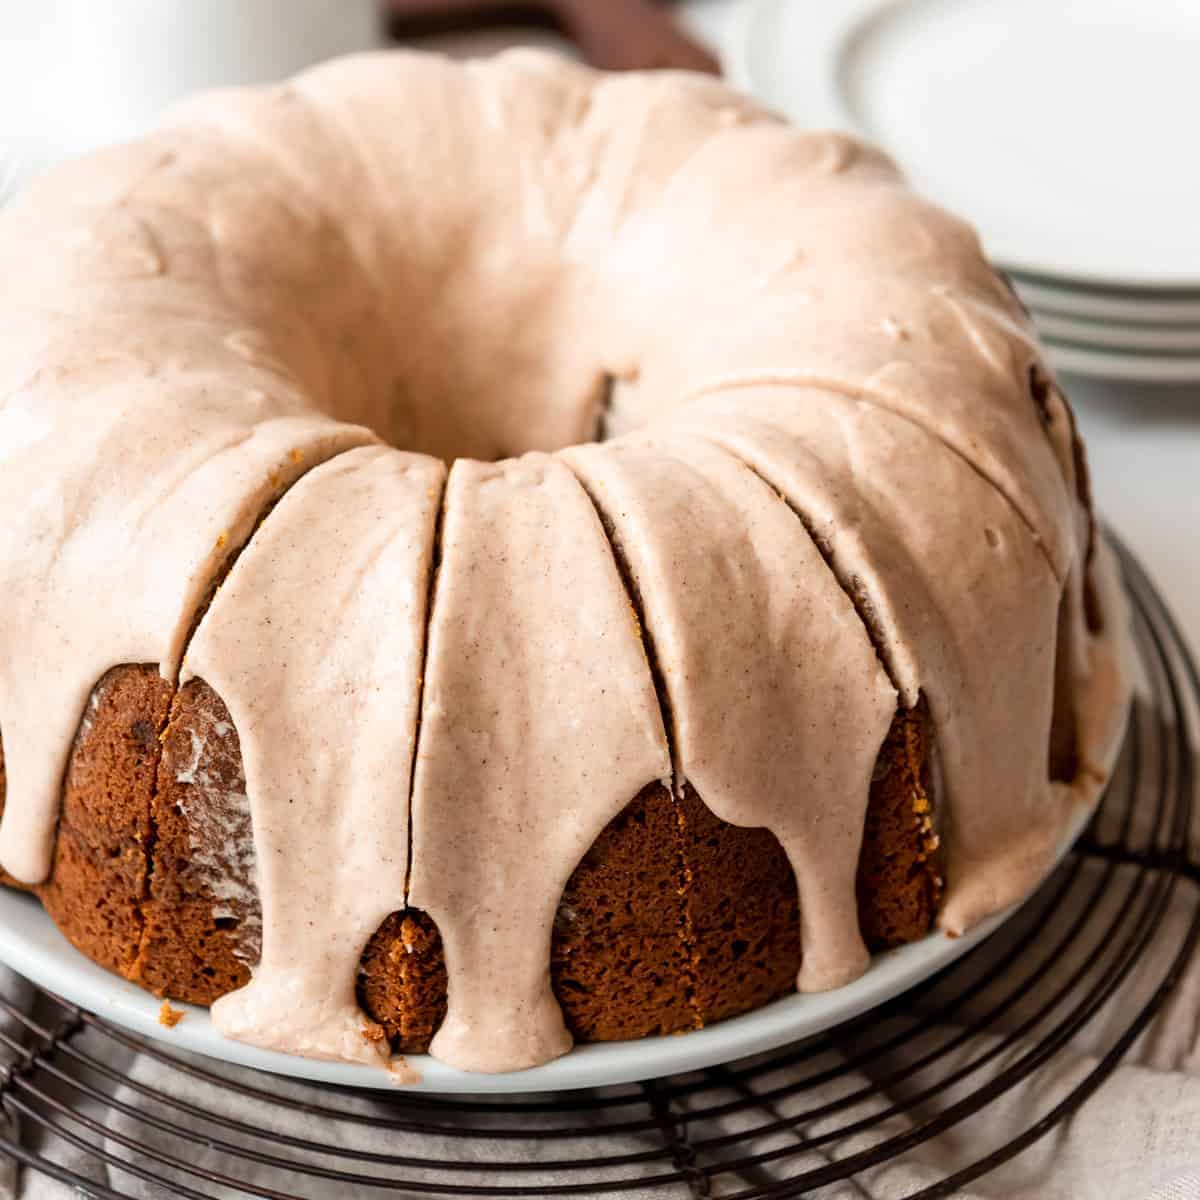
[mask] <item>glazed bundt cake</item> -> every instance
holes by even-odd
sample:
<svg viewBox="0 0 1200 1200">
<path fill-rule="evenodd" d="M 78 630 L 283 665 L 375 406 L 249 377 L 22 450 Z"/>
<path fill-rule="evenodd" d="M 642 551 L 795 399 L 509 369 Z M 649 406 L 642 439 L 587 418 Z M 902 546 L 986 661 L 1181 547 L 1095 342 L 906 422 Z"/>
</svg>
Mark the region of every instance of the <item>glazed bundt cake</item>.
<svg viewBox="0 0 1200 1200">
<path fill-rule="evenodd" d="M 544 54 L 517 53 L 469 66 L 407 53 L 338 60 L 274 89 L 208 94 L 178 109 L 154 135 L 49 172 L 0 216 L 0 596 L 1 864 L 86 955 L 163 996 L 207 1004 L 227 1035 L 298 1054 L 368 1062 L 422 1049 L 467 1070 L 523 1069 L 587 1041 L 681 1031 L 751 1009 L 790 990 L 835 989 L 863 973 L 872 951 L 976 922 L 1028 894 L 1103 781 L 1124 711 L 1121 597 L 1089 504 L 1085 459 L 1069 412 L 1018 305 L 966 226 L 910 193 L 882 155 L 842 136 L 798 132 L 711 79 L 666 73 L 608 77 Z"/>
</svg>

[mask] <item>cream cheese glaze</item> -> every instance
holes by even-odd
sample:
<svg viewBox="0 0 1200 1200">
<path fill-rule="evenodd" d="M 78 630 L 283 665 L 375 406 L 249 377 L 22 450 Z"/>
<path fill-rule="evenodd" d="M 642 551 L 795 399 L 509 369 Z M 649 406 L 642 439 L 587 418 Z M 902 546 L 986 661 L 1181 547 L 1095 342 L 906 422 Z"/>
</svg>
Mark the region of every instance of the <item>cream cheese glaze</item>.
<svg viewBox="0 0 1200 1200">
<path fill-rule="evenodd" d="M 549 985 L 550 928 L 561 890 L 594 838 L 647 782 L 674 777 L 728 822 L 770 828 L 789 854 L 801 899 L 802 989 L 839 986 L 866 968 L 853 885 L 872 768 L 896 707 L 928 703 L 936 735 L 948 888 L 940 924 L 956 932 L 1023 896 L 1038 880 L 1079 806 L 1094 803 L 1125 713 L 1124 616 L 1109 554 L 1092 533 L 1071 421 L 1016 300 L 987 264 L 972 230 L 909 192 L 884 156 L 841 135 L 796 132 L 713 80 L 668 74 L 604 76 L 545 54 L 518 53 L 470 66 L 412 54 L 335 61 L 274 90 L 217 93 L 185 104 L 152 136 L 50 173 L 0 216 L 0 595 L 0 713 L 8 775 L 0 864 L 26 882 L 47 874 L 67 752 L 96 680 L 122 662 L 155 662 L 169 681 L 204 678 L 227 702 L 244 750 L 264 944 L 250 984 L 216 1003 L 213 1017 L 229 1035 L 302 1054 L 382 1062 L 387 1049 L 354 1002 L 358 955 L 383 916 L 409 903 L 429 911 L 444 938 L 450 1009 L 431 1051 L 466 1070 L 516 1070 L 563 1053 L 571 1043 Z M 1051 779 L 1051 737 L 1071 750 L 1072 777 Z"/>
<path fill-rule="evenodd" d="M 861 975 L 869 958 L 857 926 L 855 879 L 872 771 L 896 708 L 896 697 L 861 622 L 800 521 L 777 494 L 730 456 L 700 439 L 676 436 L 651 447 L 634 439 L 565 451 L 614 529 L 614 540 L 628 563 L 663 680 L 673 727 L 676 787 L 692 786 L 718 816 L 731 824 L 772 829 L 789 857 L 799 891 L 804 956 L 798 984 L 801 990 L 828 990 Z"/>
<path fill-rule="evenodd" d="M 873 628 L 907 707 L 927 698 L 935 727 L 943 787 L 940 807 L 947 840 L 948 879 L 940 923 L 956 931 L 1019 898 L 1047 867 L 1076 810 L 1050 783 L 1048 749 L 1055 690 L 1055 641 L 1061 587 L 1032 534 L 1000 493 L 954 453 L 903 418 L 835 393 L 771 387 L 710 397 L 691 408 L 686 421 L 745 461 L 805 513 L 845 588 L 869 598 Z M 1003 805 L 979 801 L 989 795 L 1005 796 Z M 947 520 L 947 499 L 954 503 L 953 520 Z"/>
<path fill-rule="evenodd" d="M 351 451 L 308 473 L 273 510 L 214 598 L 187 651 L 181 679 L 204 678 L 224 699 L 241 739 L 254 836 L 263 933 L 261 957 L 249 985 L 216 1001 L 212 1020 L 227 1035 L 306 1056 L 365 1061 L 387 1059 L 387 1042 L 365 1019 L 355 1000 L 356 971 L 363 945 L 388 914 L 404 906 L 408 851 L 408 807 L 424 647 L 428 576 L 445 469 L 439 460 L 378 447 Z"/>
<path fill-rule="evenodd" d="M 496 466 L 459 460 L 451 472 L 444 509 L 442 561 L 434 598 L 412 811 L 412 869 L 407 898 L 435 918 L 442 935 L 448 976 L 448 1012 L 430 1047 L 435 1055 L 467 1069 L 504 1070 L 530 1066 L 563 1053 L 571 1042 L 550 987 L 548 964 L 554 915 L 574 866 L 607 825 L 648 782 L 669 777 L 671 768 L 659 707 L 637 624 L 596 514 L 571 472 L 554 457 L 531 454 Z"/>
</svg>

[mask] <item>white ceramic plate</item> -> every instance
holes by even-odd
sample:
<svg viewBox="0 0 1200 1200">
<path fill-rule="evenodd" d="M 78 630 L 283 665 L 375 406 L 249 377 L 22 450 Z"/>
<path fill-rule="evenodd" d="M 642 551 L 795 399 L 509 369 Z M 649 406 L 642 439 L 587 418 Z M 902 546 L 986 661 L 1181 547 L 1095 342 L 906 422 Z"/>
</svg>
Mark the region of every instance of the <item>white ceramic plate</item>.
<svg viewBox="0 0 1200 1200">
<path fill-rule="evenodd" d="M 1200 355 L 1139 354 L 1096 349 L 1086 345 L 1061 342 L 1044 335 L 1042 340 L 1055 367 L 1063 373 L 1089 378 L 1165 385 L 1200 384 Z"/>
<path fill-rule="evenodd" d="M 886 1002 L 942 969 L 983 940 L 1018 909 L 1019 904 L 956 939 L 936 932 L 919 942 L 876 956 L 864 977 L 834 992 L 787 996 L 755 1012 L 682 1035 L 578 1046 L 560 1059 L 523 1072 L 490 1075 L 461 1072 L 425 1055 L 408 1055 L 408 1062 L 421 1075 L 418 1090 L 440 1093 L 473 1094 L 553 1091 L 618 1084 L 694 1070 L 776 1048 L 822 1031 Z M 69 944 L 38 903 L 29 896 L 0 887 L 0 960 L 39 985 L 107 1020 L 175 1049 L 200 1053 L 219 1060 L 292 1077 L 365 1088 L 397 1087 L 390 1073 L 378 1068 L 311 1060 L 263 1050 L 225 1038 L 212 1027 L 207 1009 L 178 1003 L 172 1006 L 186 1014 L 172 1029 L 159 1024 L 160 1000 L 91 962 Z M 1059 857 L 1064 857 L 1091 815 L 1083 811 L 1062 845 Z"/>
<path fill-rule="evenodd" d="M 1066 286 L 1014 273 L 1011 277 L 1020 296 L 1031 308 L 1077 318 L 1140 326 L 1174 325 L 1179 326 L 1191 325 L 1200 326 L 1200 293 L 1141 292 Z"/>
<path fill-rule="evenodd" d="M 1157 353 L 1165 356 L 1185 354 L 1200 356 L 1200 326 L 1138 326 L 1061 316 L 1032 306 L 1031 314 L 1039 331 L 1044 337 L 1069 344 L 1075 344 L 1118 353 Z"/>
<path fill-rule="evenodd" d="M 1007 266 L 1070 280 L 1129 286 L 1200 288 L 1200 247 L 1195 215 L 1200 209 L 1200 154 L 1195 153 L 1195 118 L 1200 109 L 1200 5 L 1191 0 L 808 0 L 748 0 L 730 60 L 741 83 L 802 125 L 856 130 L 887 148 L 921 190 L 978 224 L 991 255 Z"/>
</svg>

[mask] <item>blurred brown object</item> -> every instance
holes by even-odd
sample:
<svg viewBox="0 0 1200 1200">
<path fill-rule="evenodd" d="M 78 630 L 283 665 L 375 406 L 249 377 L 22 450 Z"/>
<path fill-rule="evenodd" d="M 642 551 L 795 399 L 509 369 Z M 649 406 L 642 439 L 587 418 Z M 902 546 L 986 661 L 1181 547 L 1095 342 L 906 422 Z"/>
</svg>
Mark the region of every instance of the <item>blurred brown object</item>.
<svg viewBox="0 0 1200 1200">
<path fill-rule="evenodd" d="M 383 0 L 390 33 L 396 37 L 409 37 L 509 24 L 534 25 L 556 29 L 577 45 L 586 60 L 597 67 L 616 70 L 671 68 L 721 74 L 717 58 L 684 33 L 662 5 L 651 0 Z"/>
</svg>

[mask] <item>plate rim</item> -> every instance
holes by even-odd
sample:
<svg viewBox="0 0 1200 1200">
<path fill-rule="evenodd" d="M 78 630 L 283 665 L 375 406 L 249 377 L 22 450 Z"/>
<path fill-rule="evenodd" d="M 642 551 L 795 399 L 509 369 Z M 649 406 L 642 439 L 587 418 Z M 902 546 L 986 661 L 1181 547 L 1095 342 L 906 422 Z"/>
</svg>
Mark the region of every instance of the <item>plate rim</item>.
<svg viewBox="0 0 1200 1200">
<path fill-rule="evenodd" d="M 1119 354 L 1154 355 L 1169 363 L 1174 358 L 1200 356 L 1200 326 L 1153 326 L 1108 322 L 1048 311 L 1037 306 L 1030 306 L 1030 314 L 1040 336 L 1065 344 Z"/>
<path fill-rule="evenodd" d="M 1169 386 L 1192 386 L 1200 382 L 1200 355 L 1159 355 L 1103 350 L 1090 346 L 1065 341 L 1042 335 L 1040 339 L 1056 369 L 1065 374 L 1114 382 L 1150 384 Z"/>
<path fill-rule="evenodd" d="M 1078 319 L 1117 322 L 1124 321 L 1140 327 L 1177 326 L 1200 328 L 1200 293 L 1186 299 L 1140 299 L 1113 292 L 1049 284 L 1020 272 L 1012 271 L 1010 278 L 1019 295 L 1031 307 Z"/>
</svg>

